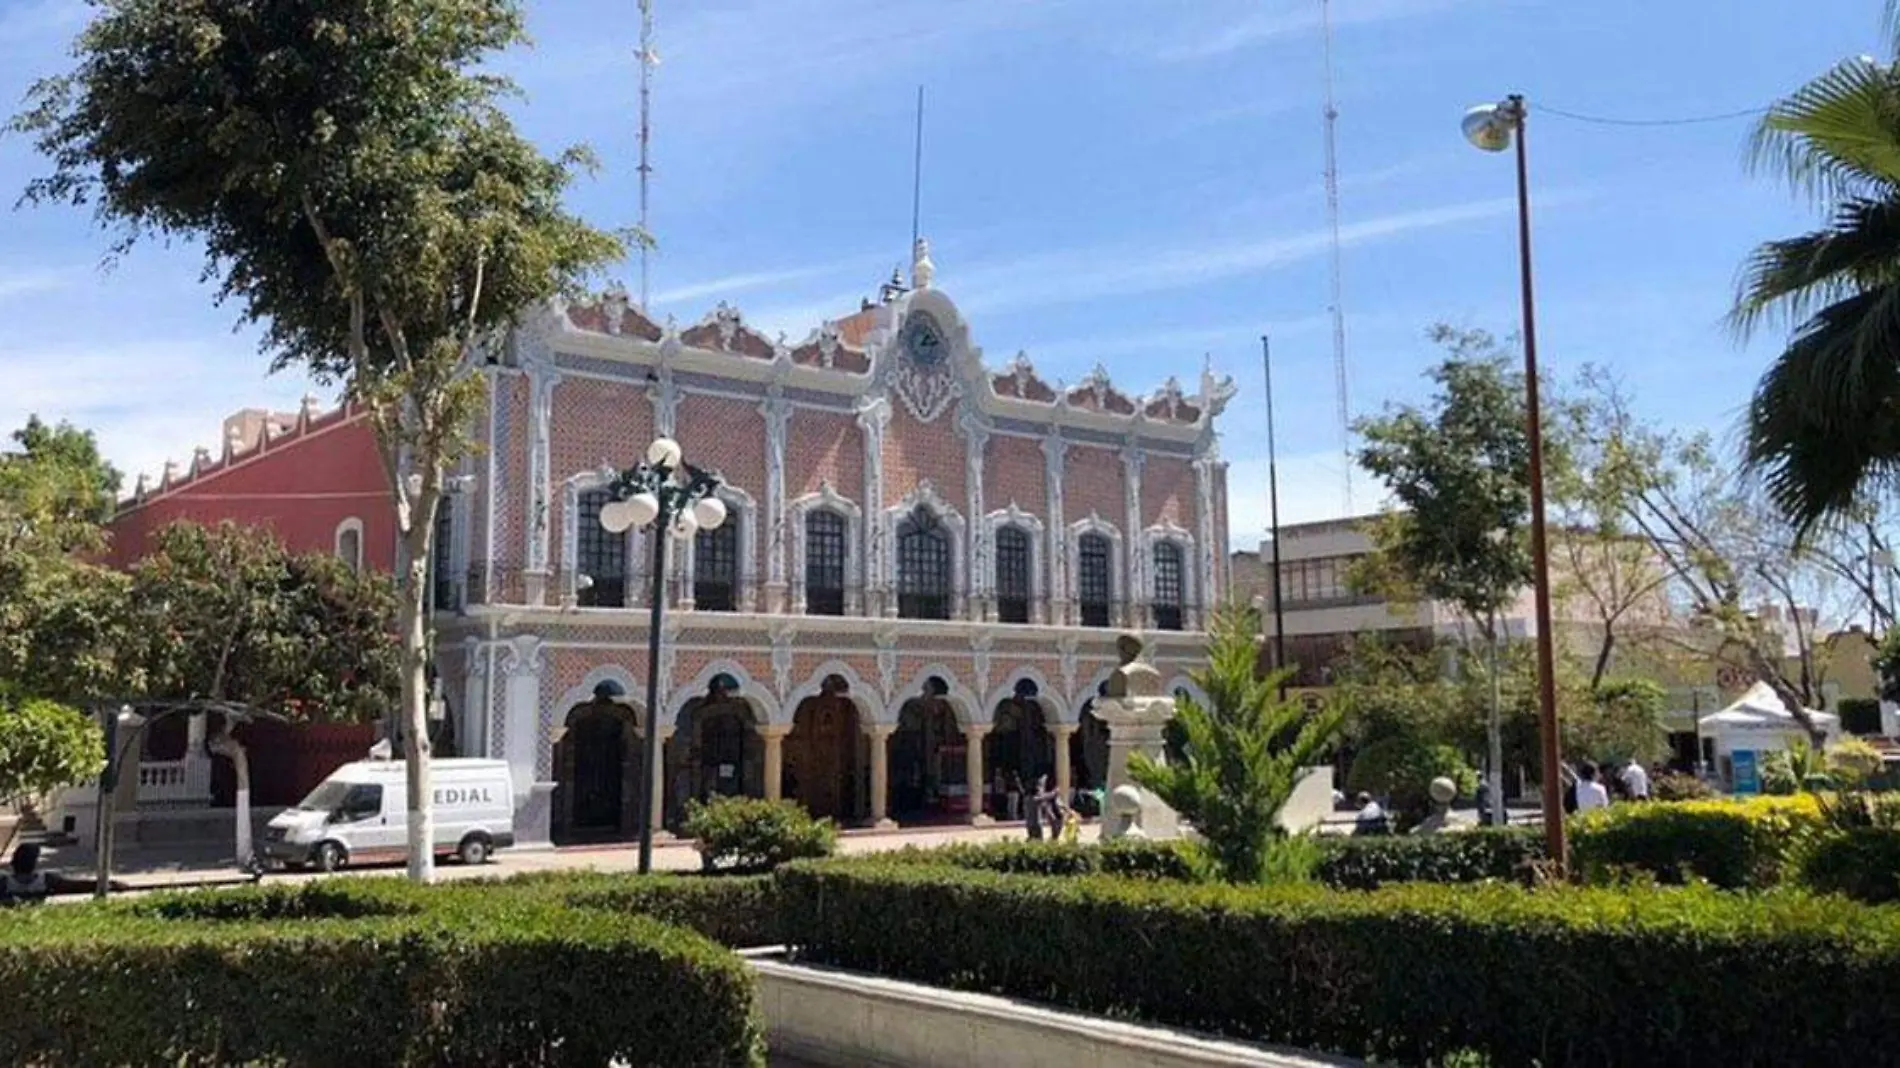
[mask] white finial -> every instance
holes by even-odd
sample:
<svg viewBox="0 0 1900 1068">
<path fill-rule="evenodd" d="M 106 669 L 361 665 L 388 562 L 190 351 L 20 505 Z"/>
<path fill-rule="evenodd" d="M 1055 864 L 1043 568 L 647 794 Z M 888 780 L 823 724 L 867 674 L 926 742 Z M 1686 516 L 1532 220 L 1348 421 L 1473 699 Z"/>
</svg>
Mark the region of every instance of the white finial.
<svg viewBox="0 0 1900 1068">
<path fill-rule="evenodd" d="M 622 330 L 622 322 L 629 304 L 629 296 L 625 286 L 616 280 L 603 293 L 600 305 L 604 320 L 605 331 L 610 335 L 619 335 Z"/>
<path fill-rule="evenodd" d="M 307 420 L 312 419 L 316 416 L 320 401 L 315 393 L 307 393 L 302 397 L 300 411 L 303 418 Z"/>
<path fill-rule="evenodd" d="M 137 498 L 142 498 L 148 493 L 148 477 L 145 473 L 141 472 L 138 476 L 135 484 L 134 495 Z"/>
<path fill-rule="evenodd" d="M 927 238 L 919 237 L 915 242 L 913 253 L 912 278 L 913 289 L 929 289 L 934 278 L 935 268 L 929 253 L 929 243 Z"/>
<path fill-rule="evenodd" d="M 227 429 L 225 442 L 226 454 L 231 455 L 241 450 L 243 446 L 243 437 L 241 429 L 234 425 Z"/>
<path fill-rule="evenodd" d="M 161 486 L 168 485 L 178 477 L 179 465 L 176 460 L 168 459 L 164 462 Z"/>
</svg>

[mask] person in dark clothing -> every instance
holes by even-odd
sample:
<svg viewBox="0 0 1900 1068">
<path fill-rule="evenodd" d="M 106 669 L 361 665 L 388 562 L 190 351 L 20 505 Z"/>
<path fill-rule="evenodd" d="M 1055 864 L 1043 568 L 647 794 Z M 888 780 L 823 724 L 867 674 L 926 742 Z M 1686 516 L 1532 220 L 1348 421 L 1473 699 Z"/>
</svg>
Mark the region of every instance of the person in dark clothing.
<svg viewBox="0 0 1900 1068">
<path fill-rule="evenodd" d="M 94 887 L 91 882 L 71 879 L 58 874 L 39 871 L 41 848 L 37 843 L 24 843 L 15 848 L 8 870 L 0 874 L 0 906 L 37 903 L 54 894 L 86 892 Z M 124 890 L 124 885 L 115 882 L 108 884 L 111 890 Z"/>
</svg>

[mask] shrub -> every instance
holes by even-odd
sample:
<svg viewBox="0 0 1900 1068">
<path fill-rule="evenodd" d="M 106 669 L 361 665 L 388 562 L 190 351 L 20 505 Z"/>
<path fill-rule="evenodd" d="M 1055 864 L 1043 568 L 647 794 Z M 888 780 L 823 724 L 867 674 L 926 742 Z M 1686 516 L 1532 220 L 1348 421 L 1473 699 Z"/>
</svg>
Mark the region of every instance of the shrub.
<svg viewBox="0 0 1900 1068">
<path fill-rule="evenodd" d="M 767 875 L 702 878 L 674 875 L 650 876 L 604 876 L 570 892 L 566 899 L 574 906 L 640 914 L 695 931 L 720 944 L 735 948 L 752 948 L 782 943 L 778 920 L 779 904 L 776 885 Z"/>
<path fill-rule="evenodd" d="M 417 887 L 394 880 L 349 880 L 290 888 L 276 887 L 155 898 L 139 902 L 19 909 L 0 925 L 0 985 L 32 994 L 32 1010 L 0 1013 L 0 1045 L 17 1063 L 85 1067 L 153 1064 L 440 1065 L 763 1065 L 751 974 L 737 958 L 698 935 L 644 917 L 568 906 L 557 897 L 513 891 L 502 885 Z"/>
<path fill-rule="evenodd" d="M 1387 737 L 1369 745 L 1356 756 L 1348 772 L 1348 788 L 1386 798 L 1399 830 L 1409 829 L 1430 813 L 1432 805 L 1429 794 L 1431 780 L 1440 777 L 1450 778 L 1457 786 L 1459 796 L 1472 797 L 1478 785 L 1478 777 L 1456 748 L 1426 742 L 1410 735 L 1402 734 Z"/>
<path fill-rule="evenodd" d="M 1149 879 L 1192 880 L 1196 872 L 1181 842 L 1126 839 L 1085 845 L 1030 841 L 1008 841 L 977 844 L 961 843 L 929 849 L 911 847 L 878 857 L 902 863 L 919 863 L 1016 874 L 1067 876 L 1098 874 Z"/>
<path fill-rule="evenodd" d="M 1469 1049 L 1496 1066 L 1688 1063 L 1757 1065 L 1900 1064 L 1891 1036 L 1900 1024 L 1900 913 L 1781 893 L 1750 899 L 1709 890 L 1624 890 L 1411 886 L 1350 894 L 1307 886 L 1247 887 L 1090 878 L 1042 879 L 908 863 L 796 863 L 780 870 L 789 934 L 804 959 L 922 982 L 1029 998 L 1076 1009 L 1399 1063 L 1425 1064 Z"/>
<path fill-rule="evenodd" d="M 737 797 L 723 797 L 689 804 L 683 831 L 694 839 L 707 871 L 725 867 L 742 872 L 763 872 L 791 860 L 829 857 L 836 845 L 836 828 L 829 819 L 815 819 L 796 802 Z"/>
<path fill-rule="evenodd" d="M 1762 798 L 1749 801 L 1714 801 L 1615 805 L 1576 818 L 1571 838 L 1574 865 L 1588 879 L 1601 882 L 1634 873 L 1672 884 L 1700 878 L 1724 889 L 1765 888 L 1779 883 L 1798 834 L 1818 825 L 1821 810 L 1811 796 L 1788 798 Z"/>
<path fill-rule="evenodd" d="M 1300 865 L 1296 858 L 1309 850 L 1287 844 L 1278 818 L 1300 783 L 1303 769 L 1315 763 L 1337 734 L 1342 714 L 1334 707 L 1311 713 L 1300 700 L 1286 697 L 1287 671 L 1262 678 L 1257 674 L 1259 619 L 1256 611 L 1230 606 L 1215 612 L 1210 628 L 1207 667 L 1194 676 L 1209 698 L 1206 704 L 1185 696 L 1172 723 L 1182 738 L 1178 758 L 1161 764 L 1137 752 L 1128 767 L 1133 781 L 1161 798 L 1196 828 L 1200 837 L 1189 847 L 1204 860 L 1210 872 L 1239 883 L 1292 875 Z"/>
<path fill-rule="evenodd" d="M 1859 786 L 1883 770 L 1883 754 L 1871 744 L 1859 738 L 1846 738 L 1828 747 L 1825 754 L 1827 773 L 1834 783 L 1849 790 Z"/>
<path fill-rule="evenodd" d="M 1659 775 L 1652 784 L 1652 794 L 1655 801 L 1670 802 L 1713 799 L 1717 794 L 1713 787 L 1694 775 L 1679 773 Z"/>
<path fill-rule="evenodd" d="M 1527 882 L 1531 864 L 1545 857 L 1541 828 L 1479 828 L 1457 833 L 1406 836 L 1342 837 L 1328 839 L 1316 877 L 1327 886 L 1344 889 L 1373 889 L 1386 884 L 1412 882 L 1465 883 L 1493 880 Z"/>
<path fill-rule="evenodd" d="M 1800 850 L 1798 870 L 1803 884 L 1814 892 L 1839 894 L 1860 901 L 1877 904 L 1900 901 L 1900 830 L 1882 827 L 1861 827 L 1818 836 Z"/>
</svg>

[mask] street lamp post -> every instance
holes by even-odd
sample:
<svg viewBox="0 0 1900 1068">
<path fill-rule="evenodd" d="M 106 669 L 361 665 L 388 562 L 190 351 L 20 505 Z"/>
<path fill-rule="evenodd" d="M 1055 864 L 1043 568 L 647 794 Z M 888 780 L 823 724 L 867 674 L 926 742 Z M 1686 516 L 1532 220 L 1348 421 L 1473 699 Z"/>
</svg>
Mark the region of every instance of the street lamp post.
<svg viewBox="0 0 1900 1068">
<path fill-rule="evenodd" d="M 1561 782 L 1561 752 L 1557 718 L 1542 459 L 1543 449 L 1536 344 L 1525 125 L 1527 111 L 1523 96 L 1512 93 L 1501 102 L 1469 109 L 1462 123 L 1463 133 L 1472 145 L 1487 152 L 1500 152 L 1515 146 L 1523 341 L 1525 361 L 1533 569 L 1538 667 L 1541 745 L 1543 761 L 1542 804 L 1549 856 L 1560 872 L 1568 869 Z"/>
<path fill-rule="evenodd" d="M 651 871 L 655 788 L 661 773 L 659 738 L 659 681 L 662 623 L 664 618 L 668 535 L 689 540 L 701 530 L 716 530 L 726 520 L 726 506 L 715 494 L 723 482 L 719 475 L 683 462 L 680 444 L 664 436 L 651 443 L 643 463 L 612 475 L 608 490 L 614 499 L 600 510 L 599 524 L 610 533 L 621 534 L 633 528 L 650 526 L 654 530 L 643 759 L 645 774 L 637 808 L 639 828 L 638 871 L 643 874 Z"/>
</svg>

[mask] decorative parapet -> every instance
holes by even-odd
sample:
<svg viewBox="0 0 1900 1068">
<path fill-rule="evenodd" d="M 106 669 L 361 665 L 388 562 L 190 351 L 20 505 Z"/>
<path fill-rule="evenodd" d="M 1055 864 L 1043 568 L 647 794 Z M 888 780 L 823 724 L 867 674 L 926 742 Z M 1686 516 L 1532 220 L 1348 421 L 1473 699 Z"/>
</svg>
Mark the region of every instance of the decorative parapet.
<svg viewBox="0 0 1900 1068">
<path fill-rule="evenodd" d="M 156 483 L 144 473 L 138 474 L 131 494 L 119 502 L 120 512 L 134 508 L 195 485 L 260 456 L 363 415 L 361 406 L 347 402 L 328 411 L 321 410 L 319 397 L 306 394 L 296 413 L 249 411 L 240 414 L 242 421 L 228 421 L 221 448 L 216 451 L 204 446 L 195 447 L 189 464 L 166 460 Z"/>
</svg>

